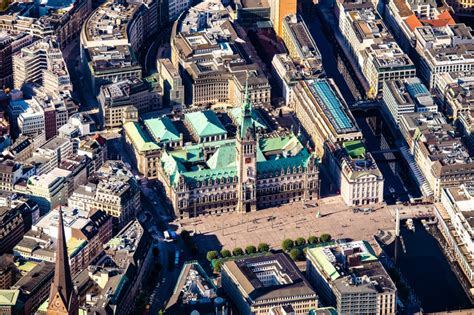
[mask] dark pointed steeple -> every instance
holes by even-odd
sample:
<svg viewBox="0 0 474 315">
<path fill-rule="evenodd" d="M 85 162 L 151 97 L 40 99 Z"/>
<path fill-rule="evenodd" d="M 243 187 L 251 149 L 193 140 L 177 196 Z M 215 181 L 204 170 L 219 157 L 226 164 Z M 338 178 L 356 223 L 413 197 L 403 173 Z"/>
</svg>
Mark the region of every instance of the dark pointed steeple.
<svg viewBox="0 0 474 315">
<path fill-rule="evenodd" d="M 70 270 L 64 227 L 62 211 L 62 207 L 59 207 L 58 232 L 55 260 L 55 272 L 53 282 L 51 286 L 47 314 L 49 315 L 72 314 L 78 314 L 78 300 L 72 281 Z"/>
</svg>

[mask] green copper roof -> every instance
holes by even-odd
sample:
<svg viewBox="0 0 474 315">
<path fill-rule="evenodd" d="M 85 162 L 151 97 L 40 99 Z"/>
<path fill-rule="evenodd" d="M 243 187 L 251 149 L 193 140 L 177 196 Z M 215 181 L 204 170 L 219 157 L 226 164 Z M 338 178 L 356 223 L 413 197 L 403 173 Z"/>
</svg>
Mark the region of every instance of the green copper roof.
<svg viewBox="0 0 474 315">
<path fill-rule="evenodd" d="M 355 140 L 353 141 L 348 141 L 343 143 L 344 148 L 351 158 L 363 158 L 365 157 L 365 153 L 366 151 L 363 143 L 359 140 Z"/>
<path fill-rule="evenodd" d="M 261 128 L 266 129 L 268 129 L 268 126 L 258 112 L 257 112 L 253 110 L 251 112 L 252 125 L 253 123 L 257 129 Z M 234 107 L 236 108 L 232 108 L 229 112 L 229 114 L 234 121 L 234 122 L 237 126 L 241 126 L 242 122 L 242 109 L 238 107 Z"/>
<path fill-rule="evenodd" d="M 17 300 L 19 295 L 19 290 L 0 290 L 0 306 L 12 306 L 16 305 Z"/>
<path fill-rule="evenodd" d="M 200 182 L 208 180 L 213 180 L 231 177 L 237 176 L 237 169 L 234 165 L 234 167 L 229 167 L 217 169 L 207 169 L 191 172 L 186 172 L 182 174 L 187 182 L 191 180 Z"/>
<path fill-rule="evenodd" d="M 134 144 L 140 152 L 144 152 L 152 150 L 156 150 L 160 148 L 156 143 L 152 141 L 148 135 L 144 132 L 140 125 L 136 122 L 128 122 L 123 126 L 127 134 L 132 140 Z"/>
<path fill-rule="evenodd" d="M 207 137 L 212 136 L 223 135 L 227 134 L 227 131 L 220 121 L 217 116 L 214 112 L 210 110 L 205 111 L 193 112 L 185 114 L 185 118 L 189 123 L 193 129 L 198 135 L 200 137 Z"/>
<path fill-rule="evenodd" d="M 303 147 L 303 146 L 297 137 L 292 134 L 284 136 L 278 137 L 273 137 L 263 138 L 259 140 L 259 145 L 263 153 L 268 154 L 281 154 L 296 155 Z"/>
<path fill-rule="evenodd" d="M 186 146 L 180 149 L 167 150 L 162 154 L 161 161 L 162 166 L 169 179 L 171 184 L 175 185 L 180 175 L 184 178 L 186 182 L 204 181 L 237 176 L 235 139 L 226 139 L 228 140 L 215 141 Z M 273 137 L 259 141 L 259 145 L 257 148 L 257 174 L 281 172 L 282 169 L 286 172 L 289 168 L 292 173 L 294 168 L 306 168 L 313 155 L 303 146 L 295 135 L 291 134 L 280 137 Z M 214 153 L 209 154 L 206 161 L 204 152 L 210 150 Z"/>
<path fill-rule="evenodd" d="M 316 247 L 318 248 L 314 248 L 308 249 L 307 254 L 311 255 L 326 274 L 328 276 L 333 280 L 339 279 L 340 275 L 332 263 L 328 260 L 326 255 L 323 251 L 324 247 Z"/>
<path fill-rule="evenodd" d="M 310 159 L 312 155 L 307 149 L 302 149 L 297 155 L 288 157 L 279 157 L 275 159 L 259 162 L 257 162 L 257 173 L 259 174 L 269 172 L 279 172 L 282 168 L 286 171 L 289 167 L 291 171 L 294 167 L 299 168 L 300 166 L 304 168 L 307 166 Z"/>
<path fill-rule="evenodd" d="M 230 167 L 236 167 L 236 151 L 235 144 L 230 143 L 226 145 L 220 146 L 216 151 L 209 159 L 207 163 L 210 169 L 214 169 Z"/>
<path fill-rule="evenodd" d="M 160 118 L 148 119 L 144 121 L 145 125 L 152 136 L 156 142 L 163 143 L 174 141 L 180 141 L 180 135 L 178 131 L 171 120 L 167 117 Z"/>
</svg>

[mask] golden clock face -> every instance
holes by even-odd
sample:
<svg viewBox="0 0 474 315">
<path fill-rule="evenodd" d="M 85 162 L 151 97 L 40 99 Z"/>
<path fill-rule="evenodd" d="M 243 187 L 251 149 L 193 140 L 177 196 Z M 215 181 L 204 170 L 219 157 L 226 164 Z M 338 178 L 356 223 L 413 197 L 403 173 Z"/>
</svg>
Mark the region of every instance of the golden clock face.
<svg viewBox="0 0 474 315">
<path fill-rule="evenodd" d="M 251 163 L 251 159 L 252 158 L 248 157 L 246 158 L 245 159 L 245 163 L 247 164 Z"/>
</svg>

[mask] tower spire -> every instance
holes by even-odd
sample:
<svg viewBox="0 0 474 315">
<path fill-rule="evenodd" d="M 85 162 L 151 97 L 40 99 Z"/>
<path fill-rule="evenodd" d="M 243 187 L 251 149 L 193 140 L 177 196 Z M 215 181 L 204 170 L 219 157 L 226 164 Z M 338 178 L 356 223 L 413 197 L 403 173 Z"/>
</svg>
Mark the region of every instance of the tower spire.
<svg viewBox="0 0 474 315">
<path fill-rule="evenodd" d="M 249 75 L 247 71 L 247 74 L 245 86 L 245 92 L 244 101 L 242 105 L 242 116 L 240 128 L 240 132 L 239 133 L 241 138 L 245 137 L 247 133 L 247 131 L 251 131 L 252 136 L 255 136 L 255 129 L 253 125 L 252 114 L 252 106 L 249 94 L 248 87 L 248 81 Z"/>
<path fill-rule="evenodd" d="M 251 103 L 249 93 L 248 84 L 249 74 L 247 71 L 246 75 L 245 88 L 244 96 L 244 100 L 242 108 L 243 114 L 246 115 L 250 114 L 251 110 Z"/>
<path fill-rule="evenodd" d="M 59 207 L 58 214 L 58 233 L 55 258 L 55 270 L 53 282 L 51 285 L 47 315 L 78 314 L 78 301 L 76 293 L 73 286 L 70 270 L 64 228 L 63 216 L 61 207 Z"/>
</svg>

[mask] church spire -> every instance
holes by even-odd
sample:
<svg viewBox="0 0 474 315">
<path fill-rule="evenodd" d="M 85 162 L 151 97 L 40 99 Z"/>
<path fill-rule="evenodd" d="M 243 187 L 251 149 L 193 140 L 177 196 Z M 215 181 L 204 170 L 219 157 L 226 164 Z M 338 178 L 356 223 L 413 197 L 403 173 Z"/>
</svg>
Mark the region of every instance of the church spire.
<svg viewBox="0 0 474 315">
<path fill-rule="evenodd" d="M 62 208 L 59 206 L 58 233 L 55 258 L 55 270 L 53 282 L 51 286 L 47 314 L 49 315 L 72 314 L 78 314 L 78 302 L 76 293 L 72 281 L 69 264 L 64 227 Z"/>
</svg>

